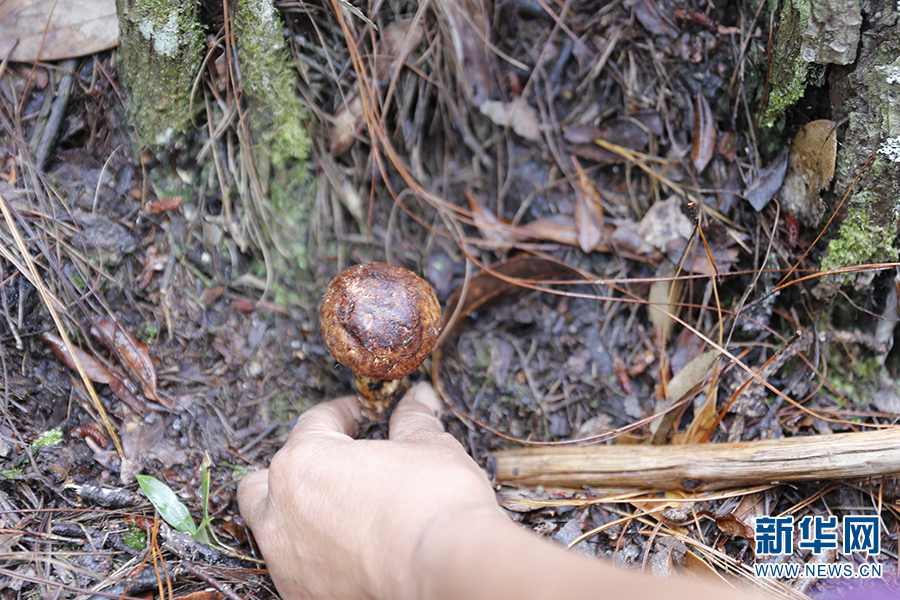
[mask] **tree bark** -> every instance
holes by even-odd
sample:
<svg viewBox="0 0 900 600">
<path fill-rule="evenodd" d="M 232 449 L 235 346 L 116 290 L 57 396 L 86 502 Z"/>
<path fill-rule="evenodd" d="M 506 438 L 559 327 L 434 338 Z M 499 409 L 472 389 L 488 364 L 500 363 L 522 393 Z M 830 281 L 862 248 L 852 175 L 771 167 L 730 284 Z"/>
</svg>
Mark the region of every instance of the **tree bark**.
<svg viewBox="0 0 900 600">
<path fill-rule="evenodd" d="M 190 93 L 203 61 L 204 44 L 203 32 L 197 20 L 197 4 L 192 0 L 178 0 L 171 2 L 160 2 L 156 0 L 116 0 L 119 28 L 118 73 L 127 90 L 129 115 L 135 125 L 141 146 L 165 154 L 184 134 L 192 129 Z"/>
</svg>

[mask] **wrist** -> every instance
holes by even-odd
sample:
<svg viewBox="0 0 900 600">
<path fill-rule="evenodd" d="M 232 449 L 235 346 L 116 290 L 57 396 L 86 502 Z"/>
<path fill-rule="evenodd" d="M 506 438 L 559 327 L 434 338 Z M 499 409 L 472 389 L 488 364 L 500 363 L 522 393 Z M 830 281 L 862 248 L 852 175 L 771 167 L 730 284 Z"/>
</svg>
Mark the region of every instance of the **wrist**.
<svg viewBox="0 0 900 600">
<path fill-rule="evenodd" d="M 462 509 L 434 520 L 423 532 L 416 546 L 412 559 L 412 571 L 414 579 L 413 596 L 417 600 L 440 600 L 448 598 L 476 598 L 474 590 L 466 589 L 471 582 L 486 583 L 479 575 L 480 568 L 485 567 L 489 554 L 486 543 L 505 539 L 511 533 L 515 534 L 517 526 L 510 521 L 498 506 L 480 506 L 470 509 Z"/>
</svg>

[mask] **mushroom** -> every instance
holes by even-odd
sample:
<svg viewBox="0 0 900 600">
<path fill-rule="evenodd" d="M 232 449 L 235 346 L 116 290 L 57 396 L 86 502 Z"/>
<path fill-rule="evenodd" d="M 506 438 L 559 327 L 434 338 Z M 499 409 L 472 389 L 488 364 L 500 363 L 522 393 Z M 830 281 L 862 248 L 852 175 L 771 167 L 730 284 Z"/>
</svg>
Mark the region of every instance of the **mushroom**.
<svg viewBox="0 0 900 600">
<path fill-rule="evenodd" d="M 433 289 L 426 281 L 408 270 L 387 264 L 375 262 L 350 267 L 337 276 L 329 285 L 324 295 L 319 320 L 325 345 L 337 361 L 351 369 L 364 417 L 375 420 L 387 416 L 394 403 L 409 387 L 408 375 L 417 369 L 434 347 L 441 330 L 441 310 Z"/>
</svg>

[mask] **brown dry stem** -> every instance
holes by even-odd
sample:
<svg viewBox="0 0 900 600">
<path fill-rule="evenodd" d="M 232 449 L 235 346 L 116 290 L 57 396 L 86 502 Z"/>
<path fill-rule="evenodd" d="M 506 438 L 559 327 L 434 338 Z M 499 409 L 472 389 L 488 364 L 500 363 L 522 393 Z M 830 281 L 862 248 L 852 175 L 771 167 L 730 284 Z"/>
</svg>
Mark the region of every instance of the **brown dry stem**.
<svg viewBox="0 0 900 600">
<path fill-rule="evenodd" d="M 732 443 L 670 446 L 633 446 L 544 447 L 507 450 L 494 453 L 497 477 L 500 482 L 566 488 L 601 487 L 625 487 L 649 489 L 702 491 L 763 484 L 842 479 L 856 479 L 900 474 L 900 427 L 875 431 Z"/>
</svg>

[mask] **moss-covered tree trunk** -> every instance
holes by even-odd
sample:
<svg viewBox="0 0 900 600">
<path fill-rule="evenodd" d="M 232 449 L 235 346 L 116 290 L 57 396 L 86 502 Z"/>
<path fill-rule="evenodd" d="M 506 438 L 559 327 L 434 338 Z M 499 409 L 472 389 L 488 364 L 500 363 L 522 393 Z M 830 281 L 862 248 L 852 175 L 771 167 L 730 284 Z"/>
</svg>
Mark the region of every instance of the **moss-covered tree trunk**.
<svg viewBox="0 0 900 600">
<path fill-rule="evenodd" d="M 847 202 L 847 213 L 841 224 L 837 237 L 829 245 L 822 268 L 833 268 L 865 263 L 897 260 L 897 237 L 900 224 L 900 4 L 895 0 L 862 0 L 861 6 L 864 19 L 856 61 L 846 67 L 833 68 L 829 74 L 829 87 L 835 120 L 847 119 L 842 149 L 838 156 L 835 190 L 841 195 L 850 188 L 858 173 L 874 154 L 870 167 L 859 177 Z"/>
<path fill-rule="evenodd" d="M 800 99 L 808 85 L 828 85 L 834 120 L 844 124 L 839 129 L 841 140 L 833 194 L 826 217 L 836 208 L 843 195 L 853 186 L 840 219 L 831 225 L 835 229 L 821 266 L 825 269 L 876 262 L 897 260 L 897 237 L 900 226 L 900 4 L 895 0 L 780 0 L 773 16 L 776 27 L 772 50 L 770 79 L 772 84 L 766 115 L 768 125 L 777 125 L 781 114 Z M 854 184 L 856 177 L 874 155 L 871 165 Z"/>
<path fill-rule="evenodd" d="M 197 4 L 192 0 L 116 0 L 119 24 L 118 72 L 127 94 L 129 115 L 136 127 L 141 145 L 165 154 L 180 137 L 192 127 L 190 93 L 201 66 L 204 51 L 203 32 L 197 20 Z"/>
</svg>

